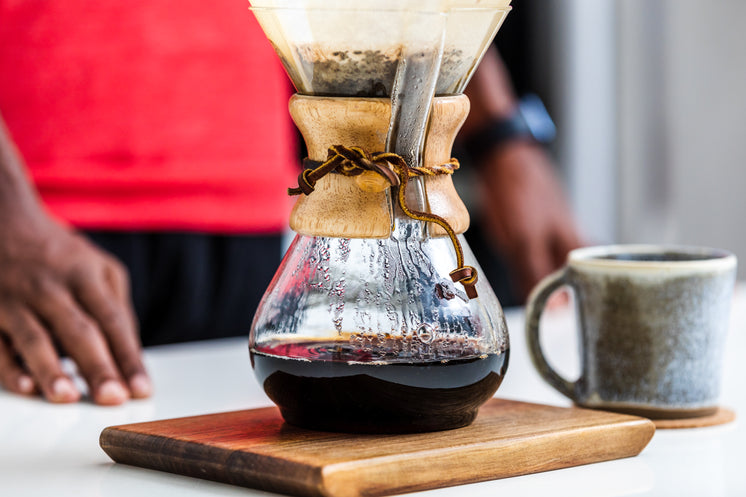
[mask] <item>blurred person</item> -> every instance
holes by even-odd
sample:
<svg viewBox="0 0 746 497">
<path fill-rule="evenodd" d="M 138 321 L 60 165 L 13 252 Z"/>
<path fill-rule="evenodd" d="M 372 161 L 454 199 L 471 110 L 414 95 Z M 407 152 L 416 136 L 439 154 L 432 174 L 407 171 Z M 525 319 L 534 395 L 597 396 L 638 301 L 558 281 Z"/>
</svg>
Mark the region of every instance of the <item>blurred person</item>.
<svg viewBox="0 0 746 497">
<path fill-rule="evenodd" d="M 62 367 L 60 353 L 68 354 L 85 380 L 94 403 L 112 405 L 151 395 L 152 386 L 142 361 L 141 346 L 246 334 L 259 300 L 281 259 L 281 238 L 292 202 L 285 192 L 297 177 L 296 137 L 286 108 L 291 88 L 277 58 L 244 2 L 231 0 L 213 2 L 141 0 L 113 6 L 85 0 L 63 2 L 0 2 L 0 118 L 0 220 L 0 385 L 19 394 L 38 394 L 56 403 L 77 402 L 82 396 Z M 518 140 L 488 153 L 480 170 L 493 202 L 487 205 L 497 241 L 525 278 L 526 289 L 558 263 L 558 254 L 576 246 L 572 222 L 546 156 L 530 142 Z M 464 133 L 476 130 L 488 119 L 509 113 L 516 102 L 497 59 L 477 71 L 470 93 L 473 111 Z"/>
<path fill-rule="evenodd" d="M 21 393 L 39 392 L 53 402 L 73 402 L 81 396 L 60 365 L 59 348 L 72 358 L 97 404 L 119 404 L 128 398 L 148 396 L 152 389 L 141 359 L 141 341 L 146 345 L 245 334 L 251 322 L 253 311 L 281 258 L 281 238 L 292 202 L 285 190 L 298 177 L 295 132 L 286 111 L 291 86 L 272 48 L 244 3 L 236 0 L 168 2 L 161 0 L 109 3 L 75 0 L 64 2 L 0 2 L 0 113 L 8 129 L 0 132 L 0 331 L 0 380 L 6 389 Z"/>
<path fill-rule="evenodd" d="M 546 275 L 563 265 L 568 251 L 581 246 L 581 237 L 566 199 L 554 164 L 543 144 L 534 137 L 518 108 L 518 100 L 505 67 L 494 46 L 487 53 L 466 90 L 471 102 L 470 114 L 459 135 L 462 147 L 471 157 L 478 172 L 477 191 L 479 197 L 475 223 L 465 236 L 490 279 L 503 305 L 522 305 L 535 285 Z"/>
</svg>

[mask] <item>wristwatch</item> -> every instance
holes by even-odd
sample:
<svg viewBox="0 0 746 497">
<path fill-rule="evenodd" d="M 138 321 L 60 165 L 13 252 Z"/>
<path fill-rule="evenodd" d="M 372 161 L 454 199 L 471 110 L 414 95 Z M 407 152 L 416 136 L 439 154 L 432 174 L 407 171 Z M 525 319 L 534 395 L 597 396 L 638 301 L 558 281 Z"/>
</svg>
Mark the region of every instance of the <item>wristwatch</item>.
<svg viewBox="0 0 746 497">
<path fill-rule="evenodd" d="M 520 99 L 519 103 L 514 112 L 506 118 L 491 120 L 467 138 L 464 143 L 467 151 L 475 163 L 479 163 L 487 154 L 509 141 L 526 140 L 545 145 L 551 142 L 556 134 L 556 128 L 541 99 L 536 94 L 528 94 Z"/>
</svg>

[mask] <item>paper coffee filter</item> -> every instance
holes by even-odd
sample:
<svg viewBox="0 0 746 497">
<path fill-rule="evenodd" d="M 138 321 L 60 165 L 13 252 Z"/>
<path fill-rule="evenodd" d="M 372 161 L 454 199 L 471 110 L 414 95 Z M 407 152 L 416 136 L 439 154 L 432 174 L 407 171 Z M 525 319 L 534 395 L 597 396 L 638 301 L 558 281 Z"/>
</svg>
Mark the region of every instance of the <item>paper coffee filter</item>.
<svg viewBox="0 0 746 497">
<path fill-rule="evenodd" d="M 269 8 L 316 8 L 339 9 L 354 9 L 358 8 L 369 10 L 377 9 L 382 10 L 401 10 L 446 11 L 453 7 L 460 7 L 493 8 L 506 9 L 510 4 L 512 0 L 391 0 L 250 0 L 250 4 L 254 7 Z"/>
<path fill-rule="evenodd" d="M 438 81 L 436 87 L 436 94 L 441 95 L 462 93 L 480 61 L 505 19 L 510 9 L 509 4 L 511 0 L 497 0 L 478 2 L 479 6 L 473 7 L 474 2 L 466 0 L 451 0 L 453 5 L 449 11 L 444 43 L 444 53 Z M 468 3 L 470 7 L 460 7 Z"/>
<path fill-rule="evenodd" d="M 250 6 L 264 8 L 300 8 L 305 9 L 322 8 L 329 9 L 400 10 L 446 11 L 453 7 L 499 8 L 504 9 L 510 5 L 512 0 L 381 0 L 250 0 Z"/>
<path fill-rule="evenodd" d="M 472 72 L 509 9 L 509 0 L 251 0 L 252 11 L 280 57 L 298 92 L 315 95 L 352 96 L 389 96 L 403 46 L 410 53 L 417 51 L 435 55 L 432 60 L 443 59 L 435 94 L 461 93 Z"/>
</svg>

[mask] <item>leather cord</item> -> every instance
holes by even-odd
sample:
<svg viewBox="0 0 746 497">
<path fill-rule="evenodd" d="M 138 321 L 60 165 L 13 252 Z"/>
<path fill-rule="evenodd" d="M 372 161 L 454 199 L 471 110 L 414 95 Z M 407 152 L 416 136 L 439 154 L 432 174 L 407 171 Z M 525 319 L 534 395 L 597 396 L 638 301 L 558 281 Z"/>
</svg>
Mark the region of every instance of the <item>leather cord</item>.
<svg viewBox="0 0 746 497">
<path fill-rule="evenodd" d="M 453 244 L 457 259 L 457 269 L 449 273 L 453 281 L 462 283 L 469 299 L 477 298 L 478 294 L 475 286 L 478 278 L 477 270 L 471 266 L 465 266 L 462 246 L 450 224 L 445 219 L 438 215 L 410 209 L 406 204 L 406 189 L 409 178 L 423 175 L 452 174 L 459 166 L 458 161 L 453 158 L 447 163 L 433 167 L 409 167 L 401 156 L 393 153 L 381 152 L 370 154 L 358 147 L 348 147 L 341 145 L 334 145 L 329 148 L 326 161 L 320 163 L 306 159 L 303 164 L 312 168 L 305 168 L 298 178 L 298 187 L 288 189 L 288 194 L 292 196 L 301 194 L 310 195 L 314 190 L 317 181 L 327 174 L 336 173 L 352 176 L 360 175 L 365 171 L 373 171 L 381 175 L 393 186 L 399 186 L 397 199 L 399 206 L 404 214 L 413 219 L 437 224 L 443 228 Z"/>
</svg>

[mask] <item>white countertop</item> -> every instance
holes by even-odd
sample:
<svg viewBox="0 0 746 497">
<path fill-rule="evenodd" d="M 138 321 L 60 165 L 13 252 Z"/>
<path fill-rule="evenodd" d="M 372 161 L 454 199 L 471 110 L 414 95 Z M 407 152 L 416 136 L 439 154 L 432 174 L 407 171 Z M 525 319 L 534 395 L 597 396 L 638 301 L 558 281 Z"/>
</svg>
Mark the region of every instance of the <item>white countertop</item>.
<svg viewBox="0 0 746 497">
<path fill-rule="evenodd" d="M 98 444 L 99 434 L 106 426 L 272 405 L 254 378 L 248 359 L 247 339 L 232 339 L 152 348 L 146 351 L 146 361 L 157 389 L 153 399 L 131 402 L 119 407 L 100 407 L 89 404 L 57 405 L 0 392 L 0 496 L 107 497 L 268 495 L 275 494 L 111 463 Z M 513 478 L 412 494 L 432 497 L 445 496 L 549 495 L 559 497 L 644 495 L 649 496 L 746 496 L 746 427 L 746 305 L 746 287 L 739 286 L 734 300 L 723 384 L 722 404 L 735 410 L 739 416 L 734 423 L 716 427 L 685 430 L 658 431 L 646 449 L 638 457 Z M 563 406 L 571 403 L 542 382 L 530 363 L 523 337 L 523 313 L 515 309 L 506 313 L 511 334 L 511 354 L 507 377 L 497 394 L 501 397 Z M 579 370 L 573 317 L 568 310 L 550 311 L 542 321 L 547 351 L 558 369 L 571 375 Z"/>
</svg>

